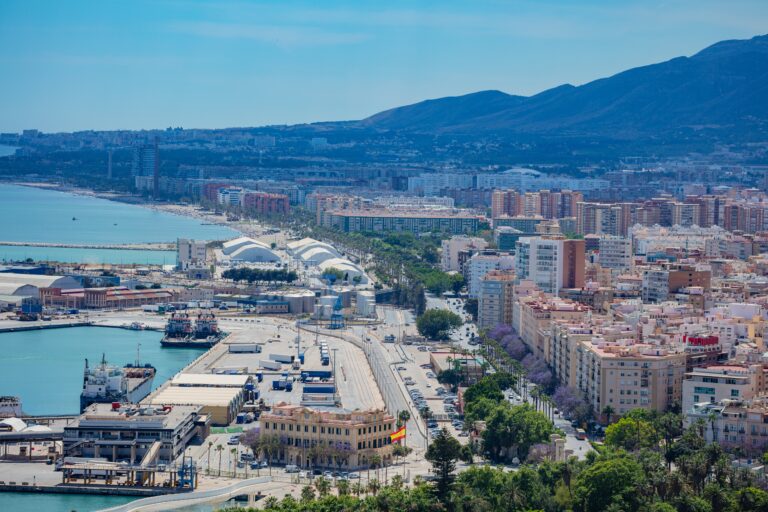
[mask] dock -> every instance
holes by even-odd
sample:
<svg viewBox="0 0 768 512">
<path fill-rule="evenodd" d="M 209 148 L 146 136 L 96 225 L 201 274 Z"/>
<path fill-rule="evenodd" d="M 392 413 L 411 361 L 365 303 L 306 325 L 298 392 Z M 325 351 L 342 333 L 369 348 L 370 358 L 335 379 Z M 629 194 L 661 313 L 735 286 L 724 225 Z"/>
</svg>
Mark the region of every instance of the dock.
<svg viewBox="0 0 768 512">
<path fill-rule="evenodd" d="M 6 246 L 29 247 L 56 248 L 79 249 L 101 249 L 124 250 L 131 250 L 144 251 L 148 250 L 163 251 L 176 251 L 176 242 L 162 243 L 148 243 L 116 244 L 87 244 L 65 243 L 35 242 L 0 241 L 0 245 Z"/>
<path fill-rule="evenodd" d="M 8 325 L 0 326 L 0 333 L 9 332 L 17 332 L 38 330 L 89 326 L 94 325 L 92 321 L 61 322 L 53 322 L 49 321 L 39 323 L 37 322 L 26 325 Z"/>
</svg>

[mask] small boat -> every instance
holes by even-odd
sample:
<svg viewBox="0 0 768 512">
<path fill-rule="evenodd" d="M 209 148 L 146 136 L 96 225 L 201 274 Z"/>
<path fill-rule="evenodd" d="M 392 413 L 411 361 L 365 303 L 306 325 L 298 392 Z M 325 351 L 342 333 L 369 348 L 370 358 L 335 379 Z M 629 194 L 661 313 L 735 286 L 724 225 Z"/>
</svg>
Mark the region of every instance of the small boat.
<svg viewBox="0 0 768 512">
<path fill-rule="evenodd" d="M 72 221 L 76 221 L 77 219 L 77 218 L 73 216 L 72 219 Z"/>
</svg>

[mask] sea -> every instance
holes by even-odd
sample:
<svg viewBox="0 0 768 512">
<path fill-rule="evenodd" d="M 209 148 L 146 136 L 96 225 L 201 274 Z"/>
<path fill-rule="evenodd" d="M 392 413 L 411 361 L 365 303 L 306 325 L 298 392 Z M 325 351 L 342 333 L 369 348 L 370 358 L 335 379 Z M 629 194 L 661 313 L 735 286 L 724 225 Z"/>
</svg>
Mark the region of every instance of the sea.
<svg viewBox="0 0 768 512">
<path fill-rule="evenodd" d="M 41 512 L 54 511 L 68 512 L 72 511 L 81 512 L 91 512 L 122 505 L 138 498 L 130 496 L 111 496 L 74 494 L 36 493 L 0 493 L 0 507 L 3 511 L 24 512 Z"/>
<path fill-rule="evenodd" d="M 0 346 L 3 356 L 0 360 L 0 394 L 21 397 L 24 412 L 33 415 L 79 414 L 79 398 L 85 359 L 92 365 L 98 364 L 103 355 L 110 364 L 121 365 L 135 362 L 138 350 L 141 364 L 151 363 L 157 370 L 153 385 L 157 387 L 203 353 L 205 349 L 189 348 L 163 348 L 160 343 L 163 334 L 158 331 L 137 331 L 115 328 L 87 326 L 0 333 Z"/>
<path fill-rule="evenodd" d="M 128 204 L 53 190 L 6 184 L 0 185 L 0 241 L 48 243 L 57 244 L 111 244 L 173 242 L 178 238 L 188 238 L 208 240 L 224 240 L 240 236 L 238 232 L 225 226 L 203 224 L 200 220 Z M 55 260 L 70 262 L 121 263 L 128 264 L 175 263 L 175 254 L 164 251 L 146 251 L 17 246 L 0 245 L 0 261 L 31 258 L 36 261 Z"/>
</svg>

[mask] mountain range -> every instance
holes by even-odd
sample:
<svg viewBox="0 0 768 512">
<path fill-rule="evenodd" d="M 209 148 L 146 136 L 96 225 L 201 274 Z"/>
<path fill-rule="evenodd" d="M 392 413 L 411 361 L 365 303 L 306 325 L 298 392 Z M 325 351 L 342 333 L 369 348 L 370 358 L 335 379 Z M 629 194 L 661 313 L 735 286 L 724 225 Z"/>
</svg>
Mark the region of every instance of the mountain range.
<svg viewBox="0 0 768 512">
<path fill-rule="evenodd" d="M 434 99 L 381 112 L 357 122 L 358 126 L 386 130 L 441 134 L 471 134 L 496 132 L 563 135 L 607 136 L 621 138 L 662 135 L 671 133 L 720 132 L 742 133 L 764 131 L 768 125 L 768 34 L 746 40 L 727 40 L 712 45 L 690 57 L 678 57 L 665 62 L 635 68 L 579 86 L 562 85 L 528 97 L 508 94 L 500 91 L 483 91 L 461 96 Z"/>
</svg>

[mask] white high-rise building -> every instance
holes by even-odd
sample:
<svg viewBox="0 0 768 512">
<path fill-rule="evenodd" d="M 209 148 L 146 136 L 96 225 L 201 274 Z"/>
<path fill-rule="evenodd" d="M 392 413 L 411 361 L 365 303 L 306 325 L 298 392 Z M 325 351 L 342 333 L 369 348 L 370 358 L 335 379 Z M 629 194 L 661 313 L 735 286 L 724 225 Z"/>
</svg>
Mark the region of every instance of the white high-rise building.
<svg viewBox="0 0 768 512">
<path fill-rule="evenodd" d="M 467 283 L 468 294 L 470 298 L 479 298 L 481 280 L 487 273 L 493 270 L 510 270 L 514 268 L 514 257 L 509 255 L 493 254 L 476 254 L 465 263 L 464 273 Z"/>
<path fill-rule="evenodd" d="M 185 270 L 189 268 L 199 266 L 205 264 L 206 260 L 206 241 L 187 239 L 177 239 L 177 268 L 181 270 Z"/>
<path fill-rule="evenodd" d="M 230 206 L 241 206 L 245 192 L 243 188 L 235 187 L 227 187 L 219 189 L 217 198 L 219 205 Z"/>
</svg>

